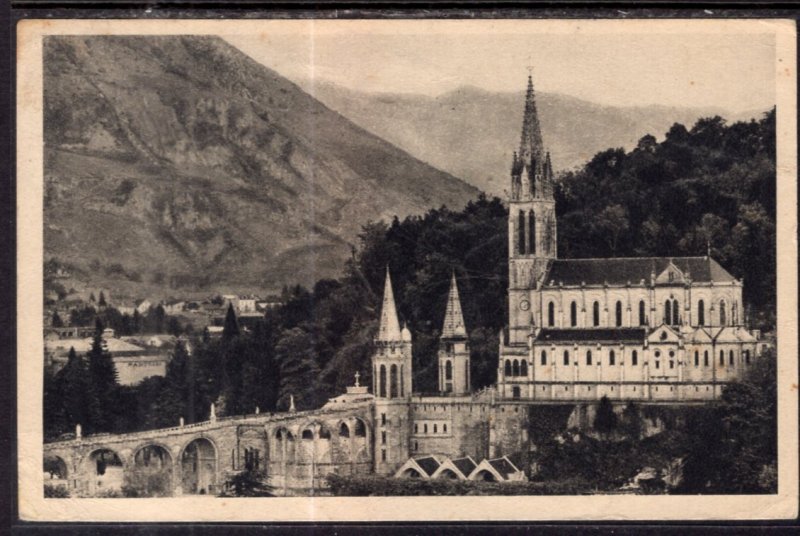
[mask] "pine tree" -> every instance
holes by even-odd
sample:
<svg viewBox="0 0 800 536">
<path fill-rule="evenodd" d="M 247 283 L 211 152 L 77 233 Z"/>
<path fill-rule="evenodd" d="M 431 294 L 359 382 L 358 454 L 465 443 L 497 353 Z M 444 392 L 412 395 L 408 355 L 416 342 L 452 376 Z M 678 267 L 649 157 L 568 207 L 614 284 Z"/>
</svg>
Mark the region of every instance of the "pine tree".
<svg viewBox="0 0 800 536">
<path fill-rule="evenodd" d="M 98 305 L 102 307 L 106 306 L 107 305 L 104 293 L 101 289 L 99 296 Z"/>
<path fill-rule="evenodd" d="M 59 386 L 59 392 L 63 409 L 64 423 L 69 430 L 77 424 L 81 424 L 85 430 L 90 431 L 92 427 L 91 418 L 91 409 L 92 401 L 86 363 L 82 357 L 77 356 L 75 350 L 71 346 L 66 365 L 59 372 L 56 376 L 56 382 Z"/>
<path fill-rule="evenodd" d="M 88 360 L 88 374 L 92 399 L 90 411 L 90 421 L 95 432 L 111 431 L 114 424 L 113 419 L 115 410 L 119 409 L 117 397 L 118 391 L 117 373 L 112 359 L 109 353 L 105 350 L 102 336 L 103 326 L 102 322 L 97 318 L 96 329 L 91 349 L 87 356 Z"/>
<path fill-rule="evenodd" d="M 63 327 L 63 322 L 60 316 L 57 311 L 53 311 L 52 319 L 51 322 L 51 326 L 56 328 Z"/>
<path fill-rule="evenodd" d="M 299 409 L 314 408 L 317 404 L 317 398 L 319 375 L 320 371 L 314 357 L 314 341 L 310 334 L 300 328 L 294 328 L 283 333 L 276 347 L 276 351 L 280 367 L 280 381 L 278 403 L 279 409 L 287 409 L 292 395 Z"/>
<path fill-rule="evenodd" d="M 141 332 L 142 328 L 142 320 L 141 315 L 138 310 L 139 309 L 134 309 L 131 321 L 131 329 L 132 333 L 137 334 Z"/>
<path fill-rule="evenodd" d="M 226 314 L 222 336 L 222 340 L 226 342 L 231 340 L 238 336 L 240 332 L 235 312 L 232 304 L 229 304 Z"/>
<path fill-rule="evenodd" d="M 600 401 L 594 421 L 593 425 L 595 430 L 602 435 L 606 436 L 612 432 L 617 426 L 617 417 L 614 411 L 612 403 L 607 396 L 603 396 Z"/>
</svg>

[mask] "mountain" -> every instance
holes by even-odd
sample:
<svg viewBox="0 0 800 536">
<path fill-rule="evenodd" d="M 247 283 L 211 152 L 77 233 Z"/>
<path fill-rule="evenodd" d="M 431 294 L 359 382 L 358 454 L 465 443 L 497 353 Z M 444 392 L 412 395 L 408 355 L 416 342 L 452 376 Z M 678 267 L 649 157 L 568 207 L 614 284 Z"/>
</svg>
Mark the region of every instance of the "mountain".
<svg viewBox="0 0 800 536">
<path fill-rule="evenodd" d="M 339 273 L 366 221 L 418 213 L 443 204 L 460 209 L 478 190 L 451 175 L 434 169 L 326 107 L 282 76 L 255 61 L 220 38 L 203 36 L 58 36 L 44 39 L 45 224 L 45 257 L 66 266 L 77 279 L 132 295 L 178 289 L 193 290 L 272 290 L 288 283 L 310 283 Z"/>
<path fill-rule="evenodd" d="M 478 188 L 500 196 L 507 184 L 512 154 L 518 148 L 525 92 L 492 92 L 473 87 L 465 87 L 434 97 L 412 94 L 368 93 L 350 89 L 325 81 L 299 81 L 307 91 L 328 106 L 368 130 L 436 167 L 463 178 Z M 561 94 L 537 92 L 537 104 L 545 142 L 551 153 L 554 167 L 557 171 L 573 169 L 584 164 L 597 153 L 610 147 L 633 148 L 641 137 L 648 133 L 660 138 L 676 122 L 691 126 L 698 118 L 716 115 L 737 119 L 721 109 L 680 108 L 664 106 L 614 107 L 601 105 Z M 747 117 L 760 117 L 759 112 Z"/>
</svg>

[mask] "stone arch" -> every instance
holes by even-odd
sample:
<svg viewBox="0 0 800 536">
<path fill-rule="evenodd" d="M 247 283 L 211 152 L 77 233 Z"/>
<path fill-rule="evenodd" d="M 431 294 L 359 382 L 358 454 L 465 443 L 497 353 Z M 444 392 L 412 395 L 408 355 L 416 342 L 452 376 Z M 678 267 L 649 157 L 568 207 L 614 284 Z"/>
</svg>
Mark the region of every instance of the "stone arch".
<svg viewBox="0 0 800 536">
<path fill-rule="evenodd" d="M 401 475 L 402 477 L 407 478 L 422 478 L 423 476 L 421 473 L 412 467 L 408 467 Z"/>
<path fill-rule="evenodd" d="M 367 432 L 368 428 L 366 422 L 358 417 L 354 417 L 354 437 L 367 437 Z"/>
<path fill-rule="evenodd" d="M 457 474 L 455 472 L 448 468 L 441 471 L 437 477 L 438 478 L 454 480 L 458 480 L 459 478 Z"/>
<path fill-rule="evenodd" d="M 485 469 L 484 469 L 475 474 L 473 480 L 489 482 L 496 482 L 497 480 L 493 473 Z"/>
<path fill-rule="evenodd" d="M 208 437 L 196 437 L 185 444 L 179 455 L 181 475 L 181 491 L 186 494 L 216 494 L 218 463 L 218 450 L 216 444 Z M 257 465 L 261 462 L 258 460 Z"/>
<path fill-rule="evenodd" d="M 83 470 L 87 476 L 88 489 L 86 490 L 90 496 L 95 496 L 101 493 L 107 492 L 119 492 L 123 486 L 125 471 L 125 460 L 118 452 L 105 446 L 101 446 L 94 449 L 85 456 L 83 460 Z"/>
<path fill-rule="evenodd" d="M 172 495 L 174 474 L 173 469 L 173 458 L 168 447 L 156 442 L 149 442 L 136 448 L 130 462 L 126 476 L 126 484 L 133 489 L 138 496 L 151 497 L 160 497 Z"/>
<path fill-rule="evenodd" d="M 346 422 L 342 421 L 338 426 L 338 434 L 340 438 L 349 438 L 350 436 L 350 428 L 347 424 Z"/>
<path fill-rule="evenodd" d="M 53 481 L 67 481 L 69 474 L 69 469 L 67 464 L 61 456 L 54 454 L 49 454 L 45 453 L 43 457 L 43 472 L 46 485 L 48 480 Z M 57 482 L 50 482 L 54 484 Z"/>
</svg>

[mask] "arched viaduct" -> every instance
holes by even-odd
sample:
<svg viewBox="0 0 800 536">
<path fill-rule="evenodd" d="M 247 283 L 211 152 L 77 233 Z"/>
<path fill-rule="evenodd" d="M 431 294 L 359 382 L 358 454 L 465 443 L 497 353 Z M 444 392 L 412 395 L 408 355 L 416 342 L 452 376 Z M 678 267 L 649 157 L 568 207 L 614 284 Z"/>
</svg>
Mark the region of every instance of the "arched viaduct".
<svg viewBox="0 0 800 536">
<path fill-rule="evenodd" d="M 150 496 L 171 496 L 191 494 L 217 495 L 228 476 L 244 469 L 265 470 L 277 495 L 306 495 L 324 492 L 326 474 L 369 474 L 373 469 L 374 432 L 371 405 L 366 403 L 339 408 L 287 413 L 261 414 L 223 418 L 193 424 L 126 434 L 101 434 L 44 444 L 44 455 L 50 467 L 57 467 L 58 476 L 67 486 L 72 496 L 100 496 L 118 494 L 124 485 L 131 486 Z"/>
</svg>

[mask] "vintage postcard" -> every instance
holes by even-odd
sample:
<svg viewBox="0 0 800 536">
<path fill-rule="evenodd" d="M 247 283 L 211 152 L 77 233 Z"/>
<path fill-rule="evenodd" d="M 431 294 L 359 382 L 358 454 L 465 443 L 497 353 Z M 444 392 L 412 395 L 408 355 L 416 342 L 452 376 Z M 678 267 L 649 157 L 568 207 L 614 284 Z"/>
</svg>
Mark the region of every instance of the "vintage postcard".
<svg viewBox="0 0 800 536">
<path fill-rule="evenodd" d="M 798 515 L 796 152 L 796 34 L 794 21 L 774 20 L 23 20 L 17 27 L 19 512 L 32 521 L 736 520 L 793 518 Z"/>
</svg>

